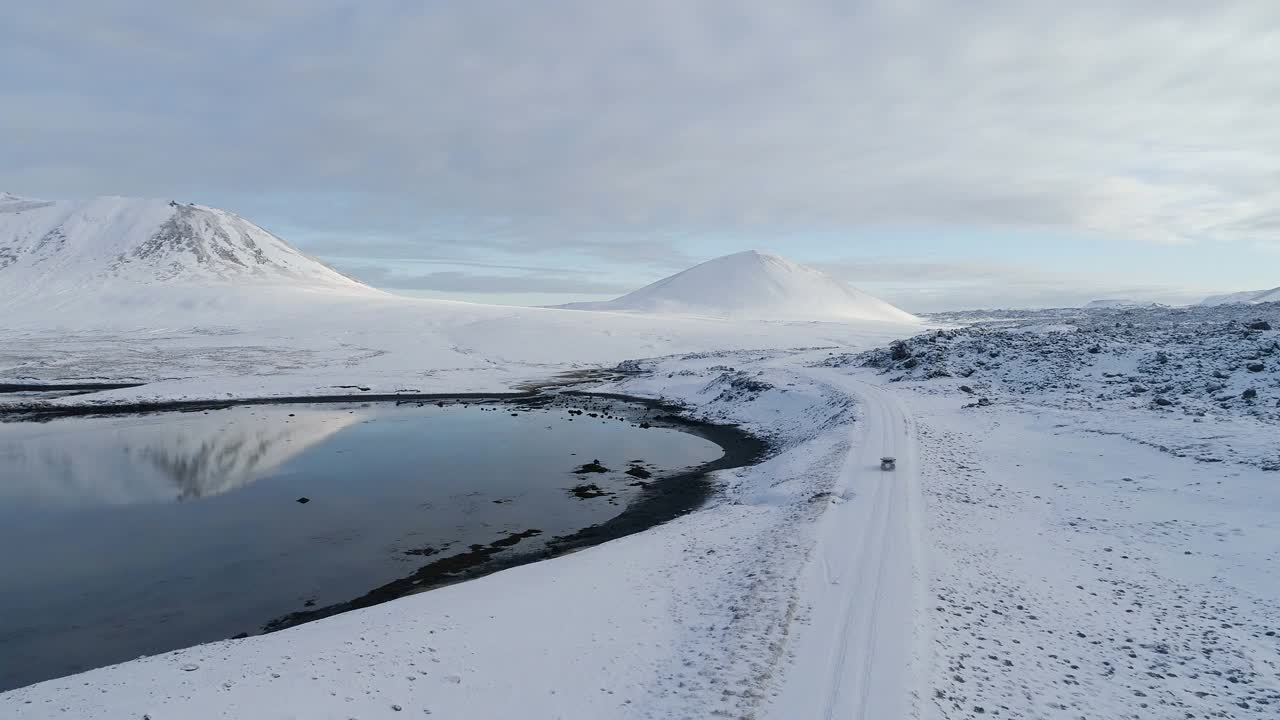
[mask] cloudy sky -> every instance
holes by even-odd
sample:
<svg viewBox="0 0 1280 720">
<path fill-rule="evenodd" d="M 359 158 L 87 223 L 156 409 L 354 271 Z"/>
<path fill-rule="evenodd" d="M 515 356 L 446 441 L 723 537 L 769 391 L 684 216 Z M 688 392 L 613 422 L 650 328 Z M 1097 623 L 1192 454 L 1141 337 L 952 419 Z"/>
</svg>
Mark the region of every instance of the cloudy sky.
<svg viewBox="0 0 1280 720">
<path fill-rule="evenodd" d="M 235 210 L 359 278 L 408 293 L 488 301 L 548 303 L 618 294 L 709 257 L 748 248 L 769 249 L 824 269 L 910 309 L 1071 304 L 1114 295 L 1187 302 L 1210 292 L 1280 286 L 1280 1 L 1151 0 L 1008 1 L 596 0 L 486 1 L 187 0 L 178 2 L 45 0 L 7 6 L 0 39 L 0 189 L 30 196 L 140 195 L 196 201 Z"/>
</svg>

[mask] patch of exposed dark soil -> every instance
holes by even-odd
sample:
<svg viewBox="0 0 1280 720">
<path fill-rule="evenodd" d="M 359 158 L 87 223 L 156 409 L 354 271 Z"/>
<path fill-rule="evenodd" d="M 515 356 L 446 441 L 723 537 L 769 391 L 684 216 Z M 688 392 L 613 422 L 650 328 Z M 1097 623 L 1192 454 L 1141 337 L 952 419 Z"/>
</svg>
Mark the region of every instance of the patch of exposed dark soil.
<svg viewBox="0 0 1280 720">
<path fill-rule="evenodd" d="M 413 574 L 386 584 L 352 600 L 310 610 L 295 611 L 264 624 L 263 632 L 272 632 L 348 611 L 374 605 L 431 587 L 435 587 L 464 578 L 465 573 L 478 566 L 489 562 L 493 556 L 516 545 L 521 541 L 543 534 L 539 529 L 529 529 L 502 537 L 487 545 L 474 545 L 466 551 L 439 559 L 419 569 Z"/>
<path fill-rule="evenodd" d="M 594 483 L 579 484 L 570 489 L 571 494 L 580 499 L 589 499 L 614 495 L 615 494 L 604 490 Z"/>
<path fill-rule="evenodd" d="M 428 557 L 436 555 L 451 547 L 452 543 L 447 543 L 439 547 L 429 546 L 420 548 L 416 548 L 403 551 L 403 555 L 418 556 Z"/>
<path fill-rule="evenodd" d="M 138 387 L 146 383 L 62 383 L 42 384 L 0 383 L 0 393 L 35 392 L 49 392 L 72 391 L 79 393 L 87 393 L 108 390 Z"/>
<path fill-rule="evenodd" d="M 188 400 L 148 402 L 51 405 L 43 402 L 17 403 L 0 408 L 0 420 L 7 421 L 43 422 L 59 418 L 148 414 L 160 412 L 196 412 L 252 405 L 330 404 L 349 402 L 388 402 L 423 405 L 431 403 L 442 404 L 446 402 L 496 402 L 529 399 L 525 393 L 465 393 L 445 394 L 396 393 L 392 394 L 360 394 L 246 398 L 223 400 Z M 115 385 L 115 387 L 134 387 L 138 384 Z"/>
</svg>

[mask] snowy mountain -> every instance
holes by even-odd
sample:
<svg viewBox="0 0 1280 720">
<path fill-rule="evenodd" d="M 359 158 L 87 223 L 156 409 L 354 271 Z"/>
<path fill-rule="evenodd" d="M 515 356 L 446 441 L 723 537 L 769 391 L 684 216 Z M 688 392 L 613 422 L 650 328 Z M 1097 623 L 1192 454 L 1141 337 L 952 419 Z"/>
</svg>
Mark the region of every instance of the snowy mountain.
<svg viewBox="0 0 1280 720">
<path fill-rule="evenodd" d="M 378 293 L 296 250 L 271 233 L 230 212 L 203 206 L 162 200 L 102 197 L 81 201 L 38 201 L 0 192 L 0 297 L 7 299 L 91 295 L 96 290 L 136 290 L 138 286 L 244 286 L 250 284 L 301 287 L 348 293 Z"/>
<path fill-rule="evenodd" d="M 1269 302 L 1280 302 L 1280 286 L 1272 289 L 1253 291 L 1249 291 L 1218 295 L 1208 297 L 1201 301 L 1200 305 L 1211 306 L 1234 304 L 1257 304 Z"/>
<path fill-rule="evenodd" d="M 737 319 L 846 321 L 857 320 L 916 322 L 918 318 L 813 268 L 798 264 L 777 255 L 755 251 L 747 251 L 714 259 L 658 281 L 612 301 L 568 304 L 560 307 L 572 309 L 706 316 Z"/>
</svg>

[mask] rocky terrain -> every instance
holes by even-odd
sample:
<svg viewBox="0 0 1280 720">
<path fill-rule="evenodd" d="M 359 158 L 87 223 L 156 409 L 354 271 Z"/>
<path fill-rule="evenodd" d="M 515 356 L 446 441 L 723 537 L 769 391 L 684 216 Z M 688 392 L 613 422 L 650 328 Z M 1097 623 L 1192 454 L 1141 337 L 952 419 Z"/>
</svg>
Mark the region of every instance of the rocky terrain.
<svg viewBox="0 0 1280 720">
<path fill-rule="evenodd" d="M 1213 307 L 1020 311 L 939 314 L 929 318 L 944 327 L 869 351 L 829 355 L 821 364 L 883 379 L 912 410 L 921 438 L 925 514 L 930 547 L 927 628 L 934 647 L 928 703 L 921 717 L 971 720 L 988 717 L 1087 718 L 1273 718 L 1280 699 L 1277 587 L 1276 471 L 1280 471 L 1280 303 Z"/>
<path fill-rule="evenodd" d="M 1112 427 L 1098 431 L 1125 434 L 1168 451 L 1207 461 L 1232 460 L 1280 471 L 1280 444 L 1273 442 L 1280 425 L 1280 302 L 1260 305 L 1225 305 L 1216 307 L 1017 311 L 937 314 L 930 319 L 939 324 L 972 323 L 964 327 L 931 331 L 874 351 L 832 356 L 827 362 L 832 366 L 857 365 L 875 368 L 894 381 L 952 379 L 935 389 L 964 394 L 973 404 L 1010 403 L 1105 412 Z M 1222 433 L 1187 427 L 1187 423 L 1220 427 Z M 1174 432 L 1191 437 L 1172 438 Z"/>
</svg>

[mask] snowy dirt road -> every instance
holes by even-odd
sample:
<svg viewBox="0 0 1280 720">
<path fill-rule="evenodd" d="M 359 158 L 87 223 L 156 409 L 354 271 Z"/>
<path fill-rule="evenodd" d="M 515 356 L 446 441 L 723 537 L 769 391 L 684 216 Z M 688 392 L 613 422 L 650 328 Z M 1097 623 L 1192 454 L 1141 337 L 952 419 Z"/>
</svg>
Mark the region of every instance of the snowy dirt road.
<svg viewBox="0 0 1280 720">
<path fill-rule="evenodd" d="M 791 647 L 792 664 L 767 711 L 767 717 L 839 719 L 902 718 L 916 715 L 920 661 L 928 655 L 915 649 L 923 641 L 916 621 L 923 598 L 924 572 L 917 447 L 913 425 L 896 398 L 879 386 L 835 372 L 816 368 L 807 371 L 814 380 L 859 398 L 861 406 L 859 421 L 853 425 L 849 450 L 817 531 L 817 542 L 799 581 L 800 595 L 810 600 L 809 612 Z M 884 472 L 879 466 L 880 456 L 897 457 L 896 469 Z"/>
</svg>

